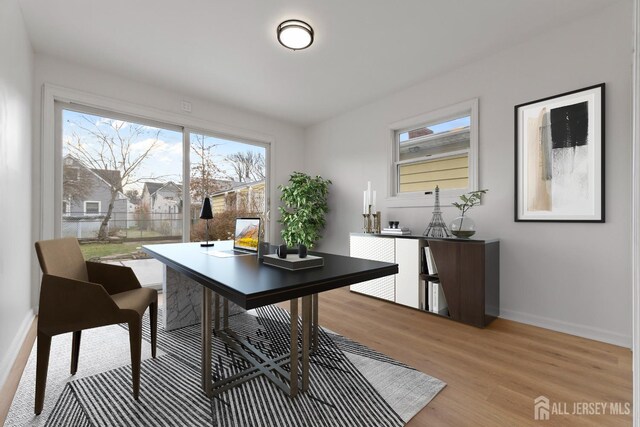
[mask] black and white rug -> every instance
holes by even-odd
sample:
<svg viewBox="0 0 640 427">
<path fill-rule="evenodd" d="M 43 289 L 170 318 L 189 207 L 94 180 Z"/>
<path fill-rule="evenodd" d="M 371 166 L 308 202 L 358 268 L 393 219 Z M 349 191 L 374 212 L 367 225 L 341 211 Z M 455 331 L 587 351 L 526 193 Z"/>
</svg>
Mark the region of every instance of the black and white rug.
<svg viewBox="0 0 640 427">
<path fill-rule="evenodd" d="M 259 377 L 232 389 L 213 399 L 207 399 L 200 389 L 200 327 L 196 325 L 173 331 L 158 330 L 158 359 L 149 359 L 147 342 L 142 362 L 140 400 L 136 402 L 132 399 L 127 331 L 117 326 L 84 331 L 78 375 L 69 377 L 70 339 L 56 345 L 57 336 L 53 341 L 45 408 L 41 416 L 33 416 L 35 369 L 35 346 L 4 426 L 243 426 L 402 426 L 433 399 L 444 386 L 444 382 L 420 372 L 344 337 L 326 330 L 321 330 L 318 349 L 311 357 L 310 390 L 292 400 L 265 378 Z M 238 335 L 243 336 L 266 354 L 274 357 L 289 352 L 289 313 L 275 306 L 268 306 L 249 312 L 234 313 L 230 318 L 230 326 Z M 246 362 L 214 337 L 213 373 L 219 377 L 226 377 L 247 368 Z M 144 339 L 148 340 L 149 332 L 145 321 Z M 91 373 L 83 377 L 82 371 Z"/>
</svg>

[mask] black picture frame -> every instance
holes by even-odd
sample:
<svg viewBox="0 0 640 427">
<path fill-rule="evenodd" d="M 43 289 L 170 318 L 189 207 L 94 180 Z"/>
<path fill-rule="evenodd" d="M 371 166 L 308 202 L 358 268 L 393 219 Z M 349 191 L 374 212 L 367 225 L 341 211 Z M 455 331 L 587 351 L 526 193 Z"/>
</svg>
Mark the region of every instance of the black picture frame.
<svg viewBox="0 0 640 427">
<path fill-rule="evenodd" d="M 601 223 L 605 221 L 605 83 L 591 86 L 521 104 L 514 106 L 514 179 L 514 221 L 519 222 L 588 222 Z"/>
</svg>

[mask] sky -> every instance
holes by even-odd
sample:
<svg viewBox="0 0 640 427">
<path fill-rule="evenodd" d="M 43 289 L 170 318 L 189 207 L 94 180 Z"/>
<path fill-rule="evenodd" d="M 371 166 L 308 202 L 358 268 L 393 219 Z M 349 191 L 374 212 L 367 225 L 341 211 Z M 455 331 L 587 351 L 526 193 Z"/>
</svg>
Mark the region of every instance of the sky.
<svg viewBox="0 0 640 427">
<path fill-rule="evenodd" d="M 183 156 L 182 141 L 182 133 L 177 131 L 157 128 L 149 126 L 143 126 L 143 131 L 138 137 L 131 141 L 131 158 L 137 157 L 150 147 L 156 140 L 156 135 L 159 131 L 156 144 L 151 153 L 136 170 L 135 175 L 148 181 L 167 181 L 182 182 L 182 160 Z M 117 135 L 113 127 L 118 129 L 121 136 L 128 138 L 136 125 L 132 122 L 127 122 L 69 110 L 63 110 L 63 156 L 69 153 L 67 143 L 80 137 L 88 152 L 98 147 L 96 140 L 89 132 L 99 130 L 108 135 L 113 136 Z M 219 163 L 219 167 L 228 174 L 232 175 L 232 169 L 224 159 L 227 155 L 238 152 L 254 151 L 265 155 L 265 148 L 248 144 L 207 136 L 205 140 L 207 144 L 217 144 L 214 157 Z M 133 184 L 124 190 L 137 189 L 141 192 L 143 184 Z"/>
</svg>

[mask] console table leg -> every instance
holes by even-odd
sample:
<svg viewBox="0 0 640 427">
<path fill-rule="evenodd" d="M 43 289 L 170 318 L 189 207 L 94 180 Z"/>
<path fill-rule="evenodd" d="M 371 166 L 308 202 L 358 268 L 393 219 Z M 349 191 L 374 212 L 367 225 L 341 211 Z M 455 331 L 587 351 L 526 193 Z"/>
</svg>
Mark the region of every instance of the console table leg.
<svg viewBox="0 0 640 427">
<path fill-rule="evenodd" d="M 212 373 L 211 369 L 212 349 L 211 307 L 212 298 L 212 291 L 204 286 L 203 289 L 201 311 L 201 333 L 202 331 L 201 343 L 202 347 L 201 352 L 202 374 L 201 383 L 203 391 L 208 397 L 212 397 Z"/>
</svg>

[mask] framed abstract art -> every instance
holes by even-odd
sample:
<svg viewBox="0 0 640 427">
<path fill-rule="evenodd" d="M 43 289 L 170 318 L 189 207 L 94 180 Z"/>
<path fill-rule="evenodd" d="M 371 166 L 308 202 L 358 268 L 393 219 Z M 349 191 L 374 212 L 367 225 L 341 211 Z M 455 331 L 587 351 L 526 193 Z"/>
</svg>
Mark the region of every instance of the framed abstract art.
<svg viewBox="0 0 640 427">
<path fill-rule="evenodd" d="M 604 161 L 605 157 L 605 112 L 604 107 L 605 83 L 515 106 L 515 221 L 560 222 L 605 222 L 605 211 Z"/>
</svg>

